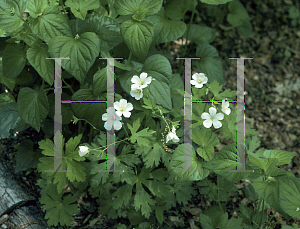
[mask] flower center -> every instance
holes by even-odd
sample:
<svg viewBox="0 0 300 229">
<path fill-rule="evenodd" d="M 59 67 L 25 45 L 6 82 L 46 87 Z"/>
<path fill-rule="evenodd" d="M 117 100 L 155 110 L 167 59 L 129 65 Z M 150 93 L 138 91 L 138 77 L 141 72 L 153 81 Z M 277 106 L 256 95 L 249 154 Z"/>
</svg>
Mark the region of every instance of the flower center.
<svg viewBox="0 0 300 229">
<path fill-rule="evenodd" d="M 140 80 L 139 83 L 142 84 L 144 83 L 144 80 Z"/>
<path fill-rule="evenodd" d="M 202 84 L 202 79 L 200 77 L 198 80 L 199 85 L 201 82 Z"/>
<path fill-rule="evenodd" d="M 123 111 L 124 111 L 125 107 L 123 106 L 121 106 L 120 110 Z"/>
<path fill-rule="evenodd" d="M 136 93 L 139 94 L 141 94 L 141 89 L 136 89 Z"/>
</svg>

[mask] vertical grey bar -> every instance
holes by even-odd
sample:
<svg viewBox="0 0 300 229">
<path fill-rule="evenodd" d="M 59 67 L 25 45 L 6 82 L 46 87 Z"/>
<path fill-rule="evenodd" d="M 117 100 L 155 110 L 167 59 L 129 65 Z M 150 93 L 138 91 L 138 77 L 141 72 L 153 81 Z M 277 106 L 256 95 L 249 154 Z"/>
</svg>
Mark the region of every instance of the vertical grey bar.
<svg viewBox="0 0 300 229">
<path fill-rule="evenodd" d="M 237 171 L 244 171 L 245 169 L 245 147 L 244 143 L 245 139 L 245 130 L 244 103 L 244 59 L 237 59 L 237 122 L 237 148 L 238 158 L 240 162 L 240 163 L 237 164 Z"/>
<path fill-rule="evenodd" d="M 106 58 L 98 58 L 101 59 L 107 59 L 107 109 L 107 113 L 108 117 L 115 116 L 115 113 L 112 112 L 114 111 L 114 92 L 115 94 L 114 85 L 114 59 L 124 59 L 122 58 L 115 58 L 110 57 Z M 112 129 L 110 130 L 106 130 L 107 134 L 107 146 L 108 144 L 107 153 L 107 166 L 108 170 L 98 170 L 98 172 L 124 172 L 124 170 L 114 170 L 115 149 L 115 143 L 114 145 L 115 140 L 114 127 L 114 122 L 112 125 Z M 109 111 L 108 108 L 112 107 L 113 109 L 113 110 Z"/>
<path fill-rule="evenodd" d="M 62 170 L 62 146 L 63 148 L 62 141 L 62 116 L 61 111 L 62 107 L 61 103 L 62 85 L 62 78 L 61 73 L 62 75 L 61 66 L 61 59 L 71 59 L 69 58 L 46 58 L 49 59 L 54 59 L 55 61 L 55 72 L 54 85 L 55 103 L 54 110 L 55 108 L 54 121 L 54 170 L 45 170 L 45 172 L 71 172 L 71 170 Z"/>
<path fill-rule="evenodd" d="M 107 108 L 111 108 L 110 107 L 114 108 L 114 92 L 115 94 L 114 87 L 114 59 L 112 58 L 107 58 Z M 114 124 L 113 122 L 111 130 L 107 131 L 107 146 L 108 144 L 107 153 L 107 158 L 108 158 L 107 162 L 107 166 L 108 170 L 114 170 L 114 161 L 115 151 L 114 136 Z M 115 115 L 112 110 L 108 110 L 107 114 L 109 118 L 110 117 L 115 116 Z"/>
<path fill-rule="evenodd" d="M 191 76 L 191 59 L 187 58 L 185 60 L 185 92 L 184 101 L 185 105 L 184 110 L 184 157 L 184 168 L 188 168 L 186 167 L 190 164 L 186 158 L 186 152 L 188 152 L 188 155 L 192 155 L 192 130 L 191 132 L 192 126 L 192 116 L 191 89 L 191 82 L 190 84 Z M 190 165 L 188 173 L 189 172 L 191 172 L 191 167 Z M 193 158 L 189 157 L 187 158 L 191 159 Z"/>
<path fill-rule="evenodd" d="M 196 170 L 192 171 L 192 159 L 191 157 L 187 157 L 188 155 L 192 155 L 192 94 L 191 85 L 190 81 L 192 77 L 191 66 L 191 59 L 201 59 L 199 58 L 176 58 L 179 59 L 184 59 L 185 61 L 185 86 L 184 107 L 184 169 L 182 170 L 176 170 L 176 172 L 201 172 L 201 170 Z M 188 154 L 185 153 L 188 152 Z M 188 168 L 188 170 L 185 169 Z"/>
<path fill-rule="evenodd" d="M 245 117 L 244 112 L 245 108 L 244 97 L 244 83 L 245 85 L 244 76 L 244 59 L 253 59 L 251 58 L 229 58 L 232 59 L 237 59 L 237 154 L 238 158 L 237 159 L 241 163 L 237 163 L 237 170 L 228 170 L 231 172 L 254 172 L 251 170 L 245 170 Z"/>
</svg>

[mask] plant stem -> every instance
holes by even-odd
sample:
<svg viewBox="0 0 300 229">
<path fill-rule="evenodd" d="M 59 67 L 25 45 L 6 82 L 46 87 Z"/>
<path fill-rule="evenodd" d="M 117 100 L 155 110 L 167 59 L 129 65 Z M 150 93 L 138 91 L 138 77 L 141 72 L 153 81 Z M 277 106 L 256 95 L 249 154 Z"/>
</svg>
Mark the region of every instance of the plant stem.
<svg viewBox="0 0 300 229">
<path fill-rule="evenodd" d="M 78 33 L 78 21 L 79 19 L 77 17 L 76 22 L 76 36 Z"/>
<path fill-rule="evenodd" d="M 260 207 L 263 201 L 263 199 L 261 196 L 259 199 L 259 202 L 257 206 L 255 219 L 254 223 L 255 222 L 256 224 L 258 216 Z M 253 229 L 255 228 L 255 226 L 253 223 Z"/>
<path fill-rule="evenodd" d="M 213 194 L 214 198 L 215 199 L 216 199 L 223 214 L 225 213 L 220 202 L 219 198 L 218 197 L 214 195 L 213 191 L 209 183 L 208 182 L 207 178 L 205 178 L 206 182 L 210 189 L 212 194 Z"/>
<path fill-rule="evenodd" d="M 127 65 L 130 65 L 131 55 L 132 57 L 132 52 L 130 51 L 128 59 Z"/>
<path fill-rule="evenodd" d="M 89 137 L 89 141 L 88 141 L 90 145 L 93 135 L 94 129 L 92 128 L 90 130 Z"/>
<path fill-rule="evenodd" d="M 71 86 L 72 85 L 70 85 L 67 83 L 66 82 L 63 78 L 62 80 L 67 86 L 71 91 L 73 95 L 74 93 L 74 92 Z"/>
</svg>

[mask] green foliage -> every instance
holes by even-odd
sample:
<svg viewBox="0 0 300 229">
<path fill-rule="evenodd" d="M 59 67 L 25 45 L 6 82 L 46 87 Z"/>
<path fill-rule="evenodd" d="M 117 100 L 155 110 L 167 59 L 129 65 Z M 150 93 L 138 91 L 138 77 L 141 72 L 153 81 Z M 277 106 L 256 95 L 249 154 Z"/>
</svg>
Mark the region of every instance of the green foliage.
<svg viewBox="0 0 300 229">
<path fill-rule="evenodd" d="M 186 23 L 187 12 L 191 11 L 192 17 L 201 11 L 205 3 L 212 16 L 222 15 L 215 5 L 228 3 L 227 21 L 244 36 L 249 36 L 253 33 L 249 15 L 240 1 L 220 0 L 193 0 L 136 0 L 90 0 L 86 1 L 72 0 L 61 1 L 31 0 L 0 0 L 0 81 L 4 90 L 0 95 L 0 138 L 7 138 L 17 131 L 22 131 L 30 127 L 45 133 L 45 138 L 39 141 L 36 151 L 32 140 L 23 141 L 16 155 L 16 172 L 35 168 L 40 174 L 37 184 L 41 189 L 40 202 L 43 206 L 49 226 L 70 226 L 74 215 L 79 213 L 78 201 L 83 191 L 96 200 L 99 214 L 105 214 L 109 219 L 127 218 L 133 227 L 150 228 L 152 220 L 164 227 L 166 213 L 173 207 L 188 204 L 197 194 L 205 195 L 211 203 L 217 202 L 200 214 L 200 221 L 196 223 L 203 228 L 247 228 L 257 226 L 262 228 L 267 219 L 266 206 L 273 208 L 285 217 L 300 217 L 299 179 L 277 167 L 291 162 L 295 154 L 280 150 L 266 150 L 260 147 L 258 132 L 246 126 L 246 147 L 245 168 L 251 172 L 228 172 L 242 165 L 241 156 L 236 153 L 236 136 L 242 132 L 236 129 L 236 110 L 234 105 L 230 104 L 231 113 L 222 119 L 221 138 L 228 138 L 234 142 L 215 152 L 215 147 L 221 142 L 212 128 L 205 128 L 201 115 L 212 106 L 216 107 L 218 113 L 222 112 L 219 101 L 231 99 L 236 100 L 236 91 L 225 89 L 221 92 L 224 82 L 222 65 L 216 48 L 211 45 L 216 35 L 216 29 L 202 24 L 197 24 L 193 19 Z M 181 69 L 173 75 L 169 58 L 171 54 L 156 50 L 156 45 L 173 42 L 184 37 L 196 46 L 196 57 L 201 59 L 192 62 L 200 73 L 205 73 L 209 80 L 200 88 L 192 87 L 193 105 L 193 129 L 190 133 L 192 138 L 191 145 L 182 140 L 165 142 L 170 129 L 176 137 L 184 138 L 185 130 L 183 126 L 185 110 L 184 105 L 185 84 Z M 106 111 L 107 60 L 99 60 L 99 58 L 117 57 L 125 60 L 114 60 L 115 101 L 130 98 L 134 108 L 129 119 L 122 117 L 122 127 L 114 138 L 115 155 L 106 154 L 106 131 L 101 117 Z M 53 130 L 55 113 L 53 108 L 56 104 L 56 95 L 51 90 L 58 86 L 54 83 L 54 62 L 46 58 L 66 58 L 61 61 L 63 83 L 62 100 L 102 100 L 103 103 L 61 103 L 62 127 L 63 135 Z M 239 218 L 229 217 L 224 203 L 237 189 L 233 184 L 242 179 L 249 179 L 253 182 L 245 188 L 246 197 L 252 201 L 260 200 L 257 208 L 239 206 Z M 140 100 L 130 97 L 133 76 L 145 73 L 152 79 Z M 300 15 L 295 7 L 289 10 L 289 17 L 296 20 Z M 107 168 L 107 160 L 113 161 L 115 171 L 110 173 Z M 208 179 L 211 172 L 217 175 L 217 182 Z M 53 171 L 58 157 L 61 171 Z M 185 45 L 179 54 L 188 57 Z M 28 65 L 35 69 L 34 74 L 28 71 Z M 57 147 L 61 147 L 62 155 L 56 154 Z M 212 95 L 211 103 L 202 102 Z M 23 12 L 29 12 L 29 17 L 23 18 Z M 127 228 L 124 224 L 117 228 Z"/>
<path fill-rule="evenodd" d="M 250 18 L 246 10 L 242 4 L 238 0 L 234 0 L 236 1 L 233 1 L 228 4 L 228 8 L 230 13 L 227 16 L 227 20 L 232 26 L 237 28 L 240 33 L 244 36 L 247 37 L 252 35 L 252 26 L 250 22 Z"/>
</svg>

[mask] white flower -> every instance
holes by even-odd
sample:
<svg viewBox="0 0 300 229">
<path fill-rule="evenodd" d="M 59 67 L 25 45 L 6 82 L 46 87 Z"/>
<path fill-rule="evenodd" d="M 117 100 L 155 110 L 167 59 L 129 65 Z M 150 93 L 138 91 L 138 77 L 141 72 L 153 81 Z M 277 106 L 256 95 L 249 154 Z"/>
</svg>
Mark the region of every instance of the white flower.
<svg viewBox="0 0 300 229">
<path fill-rule="evenodd" d="M 299 211 L 300 209 L 298 206 L 296 210 L 297 211 Z"/>
<path fill-rule="evenodd" d="M 222 100 L 222 111 L 227 115 L 229 115 L 231 113 L 231 109 L 229 107 L 229 102 L 224 100 Z"/>
<path fill-rule="evenodd" d="M 104 125 L 105 129 L 110 130 L 112 129 L 112 125 L 114 124 L 114 129 L 116 130 L 120 130 L 122 126 L 121 121 L 120 123 L 121 117 L 116 114 L 115 113 L 115 109 L 113 107 L 109 107 L 107 110 L 107 111 L 111 111 L 112 110 L 114 115 L 113 115 L 109 117 L 108 117 L 107 113 L 103 114 L 102 116 L 102 120 L 105 121 L 106 121 Z"/>
<path fill-rule="evenodd" d="M 142 90 L 139 85 L 135 84 L 132 84 L 131 87 L 131 91 L 130 93 L 133 98 L 134 96 L 136 100 L 140 100 L 141 97 L 142 99 L 143 95 Z"/>
<path fill-rule="evenodd" d="M 219 128 L 223 125 L 222 124 L 220 121 L 217 120 L 223 120 L 224 118 L 224 114 L 220 113 L 216 114 L 217 110 L 215 109 L 217 108 L 211 107 L 209 109 L 209 114 L 206 112 L 204 112 L 201 116 L 202 119 L 206 119 L 203 123 L 203 124 L 206 128 L 210 128 L 213 123 L 214 128 L 218 129 Z"/>
<path fill-rule="evenodd" d="M 127 103 L 127 100 L 123 99 L 121 99 L 120 102 L 116 102 L 114 103 L 114 107 L 117 111 L 116 112 L 117 115 L 121 117 L 123 113 L 123 115 L 124 117 L 129 118 L 131 114 L 129 111 L 133 110 L 133 105 L 131 103 Z"/>
<path fill-rule="evenodd" d="M 82 156 L 86 155 L 89 151 L 88 147 L 84 146 L 79 146 L 79 151 L 78 151 L 80 156 L 82 157 Z"/>
<path fill-rule="evenodd" d="M 137 85 L 141 88 L 140 89 L 146 88 L 148 85 L 149 84 L 151 83 L 151 78 L 149 77 L 147 77 L 147 73 L 144 72 L 140 74 L 140 78 L 136 75 L 133 76 L 131 80 L 132 83 Z"/>
<path fill-rule="evenodd" d="M 172 140 L 174 142 L 178 142 L 179 140 L 178 136 L 176 134 L 176 130 L 174 126 L 173 125 L 172 132 L 169 132 L 169 133 L 166 138 L 166 143 L 168 143 L 168 141 Z"/>
<path fill-rule="evenodd" d="M 194 79 L 189 82 L 194 85 L 195 85 L 196 88 L 202 88 L 203 86 L 203 84 L 207 83 L 208 79 L 205 75 L 204 73 L 196 73 L 191 77 Z"/>
</svg>

